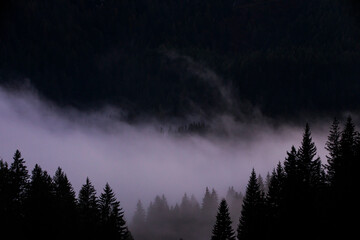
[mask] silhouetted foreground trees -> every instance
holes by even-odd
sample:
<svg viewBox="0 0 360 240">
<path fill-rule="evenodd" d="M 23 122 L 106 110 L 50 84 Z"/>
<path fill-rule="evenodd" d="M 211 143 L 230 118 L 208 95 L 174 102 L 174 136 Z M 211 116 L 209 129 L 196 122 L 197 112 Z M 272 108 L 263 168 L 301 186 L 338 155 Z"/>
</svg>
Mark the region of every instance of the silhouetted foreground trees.
<svg viewBox="0 0 360 240">
<path fill-rule="evenodd" d="M 326 144 L 327 162 L 323 165 L 317 155 L 317 149 L 311 135 L 310 126 L 306 124 L 301 143 L 298 149 L 292 146 L 283 163 L 279 162 L 265 180 L 252 169 L 244 197 L 240 192 L 236 192 L 233 187 L 229 188 L 225 199 L 220 202 L 215 190 L 206 188 L 201 204 L 192 196 L 184 195 L 180 203 L 170 207 L 165 196 L 156 196 L 146 211 L 141 201 L 139 201 L 130 226 L 135 239 L 143 240 L 172 239 L 197 239 L 232 240 L 237 238 L 241 240 L 252 239 L 323 239 L 339 236 L 346 238 L 355 233 L 355 210 L 357 206 L 354 194 L 358 186 L 355 171 L 359 169 L 360 151 L 360 136 L 350 116 L 341 129 L 339 121 L 334 120 Z M 39 234 L 57 239 L 76 237 L 82 239 L 133 239 L 124 219 L 124 214 L 109 184 L 106 185 L 98 198 L 95 188 L 87 178 L 76 199 L 75 193 L 65 173 L 59 167 L 52 177 L 38 165 L 34 167 L 30 176 L 21 153 L 17 150 L 10 165 L 6 161 L 0 160 L 0 225 L 3 234 L 10 234 L 14 238 L 38 236 Z"/>
<path fill-rule="evenodd" d="M 77 198 L 72 186 L 66 175 L 59 166 L 53 177 L 36 164 L 30 176 L 21 153 L 17 150 L 14 155 L 12 164 L 9 166 L 7 162 L 0 160 L 0 223 L 2 236 L 11 236 L 12 239 L 37 237 L 36 239 L 48 238 L 55 239 L 71 239 L 75 237 L 79 239 L 118 239 L 131 240 L 132 236 L 126 225 L 120 203 L 116 200 L 115 195 L 107 183 L 99 198 L 97 197 L 95 189 L 88 178 L 82 187 Z"/>
<path fill-rule="evenodd" d="M 310 126 L 306 124 L 300 146 L 296 148 L 292 146 L 284 161 L 279 163 L 266 178 L 265 182 L 253 169 L 251 173 L 244 197 L 235 191 L 233 187 L 229 188 L 226 199 L 221 201 L 220 206 L 215 190 L 211 191 L 207 188 L 200 208 L 198 203 L 188 204 L 189 198 L 185 195 L 180 206 L 168 207 L 165 197 L 156 197 L 154 202 L 150 204 L 147 215 L 140 201 L 132 225 L 134 236 L 140 239 L 235 239 L 234 234 L 239 240 L 254 239 L 323 239 L 335 236 L 349 236 L 355 231 L 354 222 L 356 202 L 353 192 L 357 187 L 355 178 L 360 158 L 360 134 L 355 129 L 355 125 L 349 116 L 341 130 L 338 120 L 334 120 L 326 143 L 327 157 L 327 162 L 322 164 L 317 154 L 317 149 L 311 135 Z M 154 206 L 164 206 L 158 211 L 154 211 Z M 232 229 L 237 229 L 236 235 Z"/>
</svg>

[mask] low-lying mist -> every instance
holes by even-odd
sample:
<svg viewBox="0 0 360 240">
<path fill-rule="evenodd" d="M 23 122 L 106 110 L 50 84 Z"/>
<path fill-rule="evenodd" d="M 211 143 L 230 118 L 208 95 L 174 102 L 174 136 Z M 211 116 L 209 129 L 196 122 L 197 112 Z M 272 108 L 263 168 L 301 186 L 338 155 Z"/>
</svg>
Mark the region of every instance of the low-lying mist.
<svg viewBox="0 0 360 240">
<path fill-rule="evenodd" d="M 120 120 L 122 112 L 110 107 L 91 112 L 82 112 L 72 109 L 61 109 L 43 100 L 32 91 L 10 91 L 0 87 L 0 159 L 10 162 L 16 149 L 20 149 L 30 172 L 36 163 L 53 175 L 58 165 L 64 170 L 77 193 L 88 175 L 95 186 L 99 195 L 107 181 L 114 190 L 129 222 L 134 211 L 137 202 L 140 198 L 146 207 L 155 196 L 164 194 L 171 206 L 180 201 L 184 193 L 193 194 L 200 203 L 206 187 L 216 189 L 220 197 L 224 196 L 229 186 L 233 186 L 238 191 L 244 192 L 252 167 L 265 178 L 266 173 L 271 171 L 279 161 L 283 161 L 292 145 L 298 146 L 301 141 L 303 127 L 288 123 L 278 124 L 274 127 L 269 121 L 261 119 L 238 122 L 230 115 L 206 120 L 206 124 L 213 130 L 206 134 L 180 134 L 173 130 L 167 131 L 185 123 L 174 120 L 169 123 L 160 122 L 155 120 L 139 121 L 135 125 Z M 323 121 L 309 122 L 312 129 L 313 137 L 323 162 L 325 158 L 324 145 L 332 118 Z"/>
</svg>

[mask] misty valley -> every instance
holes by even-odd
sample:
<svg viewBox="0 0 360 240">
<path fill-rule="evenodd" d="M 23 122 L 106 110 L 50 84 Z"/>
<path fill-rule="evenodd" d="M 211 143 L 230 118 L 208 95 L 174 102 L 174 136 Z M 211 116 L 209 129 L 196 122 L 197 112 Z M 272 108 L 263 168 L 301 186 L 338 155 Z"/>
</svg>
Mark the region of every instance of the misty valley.
<svg viewBox="0 0 360 240">
<path fill-rule="evenodd" d="M 0 0 L 0 240 L 19 239 L 187 240 L 328 239 L 349 239 L 357 236 L 358 174 L 360 153 L 360 0 L 4 0 Z"/>
<path fill-rule="evenodd" d="M 0 213 L 2 233 L 14 238 L 37 237 L 39 233 L 58 239 L 80 238 L 85 239 L 210 239 L 287 239 L 296 233 L 296 238 L 317 239 L 334 236 L 347 236 L 355 230 L 354 213 L 356 202 L 353 191 L 356 187 L 356 171 L 360 158 L 360 134 L 356 129 L 350 116 L 341 126 L 336 118 L 331 126 L 326 145 L 326 161 L 321 161 L 317 154 L 317 149 L 312 139 L 310 127 L 306 124 L 299 149 L 292 146 L 284 160 L 279 162 L 264 178 L 256 173 L 256 169 L 252 169 L 244 194 L 236 191 L 233 187 L 229 187 L 226 196 L 219 196 L 215 189 L 206 188 L 201 203 L 193 195 L 189 196 L 185 193 L 180 201 L 174 205 L 169 205 L 165 196 L 156 196 L 147 208 L 138 200 L 132 219 L 125 219 L 123 207 L 110 186 L 107 182 L 99 194 L 88 177 L 77 194 L 65 172 L 59 166 L 53 177 L 37 163 L 30 172 L 20 151 L 16 150 L 11 161 L 0 160 Z M 120 191 L 117 195 L 122 196 Z"/>
</svg>

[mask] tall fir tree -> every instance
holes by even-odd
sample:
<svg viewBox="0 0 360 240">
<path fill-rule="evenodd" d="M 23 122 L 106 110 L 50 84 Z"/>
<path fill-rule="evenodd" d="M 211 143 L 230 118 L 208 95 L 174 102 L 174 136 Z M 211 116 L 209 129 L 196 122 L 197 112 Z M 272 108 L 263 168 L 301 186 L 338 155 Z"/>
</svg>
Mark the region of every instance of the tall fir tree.
<svg viewBox="0 0 360 240">
<path fill-rule="evenodd" d="M 310 124 L 306 124 L 301 145 L 298 151 L 299 163 L 299 170 L 302 177 L 303 186 L 304 188 L 313 187 L 321 184 L 322 178 L 322 170 L 320 158 L 318 157 L 315 158 L 317 151 L 315 144 L 312 139 L 311 132 L 309 125 Z"/>
<path fill-rule="evenodd" d="M 232 224 L 227 203 L 225 199 L 222 199 L 218 209 L 218 212 L 216 216 L 216 221 L 212 231 L 212 235 L 211 240 L 235 240 L 235 234 L 232 228 Z"/>
<path fill-rule="evenodd" d="M 126 222 L 124 218 L 124 214 L 120 206 L 120 202 L 116 200 L 115 195 L 113 191 L 107 182 L 103 191 L 100 196 L 99 203 L 102 234 L 102 237 L 106 239 L 116 238 L 122 240 L 126 240 L 130 238 L 130 233 L 126 225 Z"/>
<path fill-rule="evenodd" d="M 283 202 L 284 194 L 283 196 L 284 187 L 285 173 L 283 168 L 280 162 L 279 162 L 276 169 L 274 169 L 270 178 L 269 186 L 269 190 L 266 196 L 266 215 L 267 227 L 266 231 L 268 236 L 271 238 L 275 238 L 277 232 L 281 227 L 281 211 L 283 206 Z"/>
<path fill-rule="evenodd" d="M 31 180 L 27 196 L 26 203 L 26 212 L 28 224 L 28 231 L 31 237 L 37 236 L 40 232 L 45 235 L 57 237 L 57 231 L 55 231 L 54 217 L 54 213 L 55 209 L 54 204 L 55 199 L 54 190 L 52 179 L 48 173 L 41 168 L 37 163 L 32 171 Z"/>
<path fill-rule="evenodd" d="M 335 118 L 330 128 L 330 132 L 327 140 L 325 149 L 328 151 L 328 155 L 326 155 L 327 161 L 326 167 L 327 171 L 327 180 L 331 186 L 337 185 L 338 179 L 338 175 L 339 169 L 341 165 L 341 148 L 340 144 L 341 136 L 341 131 L 339 125 L 339 121 Z"/>
<path fill-rule="evenodd" d="M 99 212 L 98 199 L 96 195 L 96 190 L 87 176 L 85 184 L 83 184 L 79 192 L 78 198 L 78 202 L 80 231 L 80 235 L 85 239 L 95 239 L 101 237 L 98 235 L 99 227 Z"/>
<path fill-rule="evenodd" d="M 11 214 L 9 217 L 8 222 L 10 223 L 9 230 L 14 232 L 15 235 L 20 234 L 21 236 L 21 232 L 16 230 L 16 228 L 23 228 L 25 223 L 24 214 L 23 215 L 24 209 L 24 202 L 26 197 L 29 181 L 29 176 L 27 168 L 25 164 L 25 161 L 21 154 L 20 150 L 16 150 L 13 157 L 13 161 L 9 168 L 10 185 L 9 186 L 9 200 L 10 200 L 9 204 L 8 209 Z"/>
<path fill-rule="evenodd" d="M 351 178 L 356 173 L 354 168 L 355 164 L 356 137 L 357 133 L 355 129 L 355 126 L 353 122 L 351 117 L 349 116 L 346 121 L 345 125 L 341 134 L 340 146 L 341 150 L 341 163 L 338 170 L 341 191 L 347 190 L 348 192 L 343 194 L 347 194 L 350 193 L 352 188 L 352 184 L 353 182 Z"/>
<path fill-rule="evenodd" d="M 261 224 L 263 216 L 261 211 L 262 209 L 263 200 L 261 194 L 255 171 L 253 168 L 246 190 L 246 193 L 243 202 L 241 214 L 237 231 L 237 236 L 239 240 L 254 239 L 259 239 L 262 237 L 260 229 L 261 229 Z"/>
<path fill-rule="evenodd" d="M 10 167 L 11 181 L 13 193 L 13 201 L 19 204 L 24 200 L 24 196 L 25 196 L 29 181 L 29 176 L 27 168 L 25 164 L 24 157 L 23 159 L 20 150 L 16 150 L 13 157 L 13 161 Z"/>
<path fill-rule="evenodd" d="M 65 174 L 59 166 L 53 178 L 53 182 L 55 198 L 55 226 L 59 229 L 55 232 L 58 232 L 60 238 L 69 238 L 75 234 L 77 234 L 76 231 L 79 228 L 76 226 L 77 222 L 77 206 L 76 195 L 70 182 Z"/>
</svg>

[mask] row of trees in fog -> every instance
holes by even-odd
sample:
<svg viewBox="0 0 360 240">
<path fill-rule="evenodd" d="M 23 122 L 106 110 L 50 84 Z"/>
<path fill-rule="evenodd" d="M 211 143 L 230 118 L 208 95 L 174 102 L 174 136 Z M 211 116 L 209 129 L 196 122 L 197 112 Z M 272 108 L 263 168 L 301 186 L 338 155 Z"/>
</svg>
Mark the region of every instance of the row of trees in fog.
<svg viewBox="0 0 360 240">
<path fill-rule="evenodd" d="M 75 192 L 67 176 L 60 167 L 56 171 L 53 177 L 52 177 L 36 163 L 30 175 L 19 150 L 16 150 L 11 165 L 0 159 L 0 225 L 2 229 L 1 234 L 4 236 L 11 236 L 12 239 L 27 238 L 34 238 L 71 239 L 75 237 L 82 239 L 125 239 L 130 240 L 132 237 L 124 219 L 124 213 L 111 188 L 107 182 L 100 196 L 97 196 L 96 191 L 88 177 L 85 183 L 81 188 L 77 198 Z"/>
<path fill-rule="evenodd" d="M 20 152 L 16 150 L 11 165 L 1 159 L 0 164 L 0 223 L 3 235 L 11 233 L 13 238 L 44 235 L 57 239 L 75 237 L 83 238 L 124 239 L 186 239 L 239 240 L 272 238 L 281 239 L 303 238 L 311 239 L 350 234 L 354 231 L 355 203 L 354 192 L 357 188 L 355 175 L 360 157 L 360 136 L 350 116 L 342 126 L 336 118 L 331 126 L 326 147 L 327 152 L 326 161 L 322 162 L 317 155 L 317 149 L 312 139 L 310 127 L 306 125 L 300 146 L 296 148 L 292 146 L 283 162 L 279 162 L 265 180 L 252 169 L 244 196 L 230 187 L 225 198 L 220 198 L 214 189 L 207 188 L 200 204 L 194 196 L 185 194 L 179 204 L 169 206 L 165 196 L 156 196 L 146 210 L 139 199 L 132 221 L 128 226 L 124 218 L 124 213 L 109 184 L 105 185 L 101 194 L 97 195 L 96 190 L 88 178 L 80 190 L 77 197 L 68 178 L 59 166 L 53 177 L 36 164 L 30 175 Z"/>
<path fill-rule="evenodd" d="M 169 207 L 164 196 L 157 196 L 150 205 L 147 213 L 139 200 L 131 226 L 133 234 L 136 239 L 210 239 L 214 240 L 249 239 L 284 239 L 301 238 L 311 239 L 350 234 L 352 228 L 355 205 L 353 192 L 356 187 L 356 171 L 360 157 L 360 134 L 356 130 L 353 120 L 349 117 L 341 128 L 339 121 L 335 119 L 331 127 L 326 146 L 327 154 L 326 161 L 322 162 L 317 154 L 317 149 L 312 139 L 310 127 L 306 125 L 300 146 L 296 148 L 292 146 L 283 162 L 278 163 L 264 181 L 261 175 L 257 175 L 254 168 L 251 172 L 245 195 L 235 191 L 233 187 L 229 188 L 227 195 L 220 202 L 215 190 L 210 191 L 208 187 L 200 205 L 194 197 L 189 197 L 185 194 L 180 205 Z"/>
</svg>

